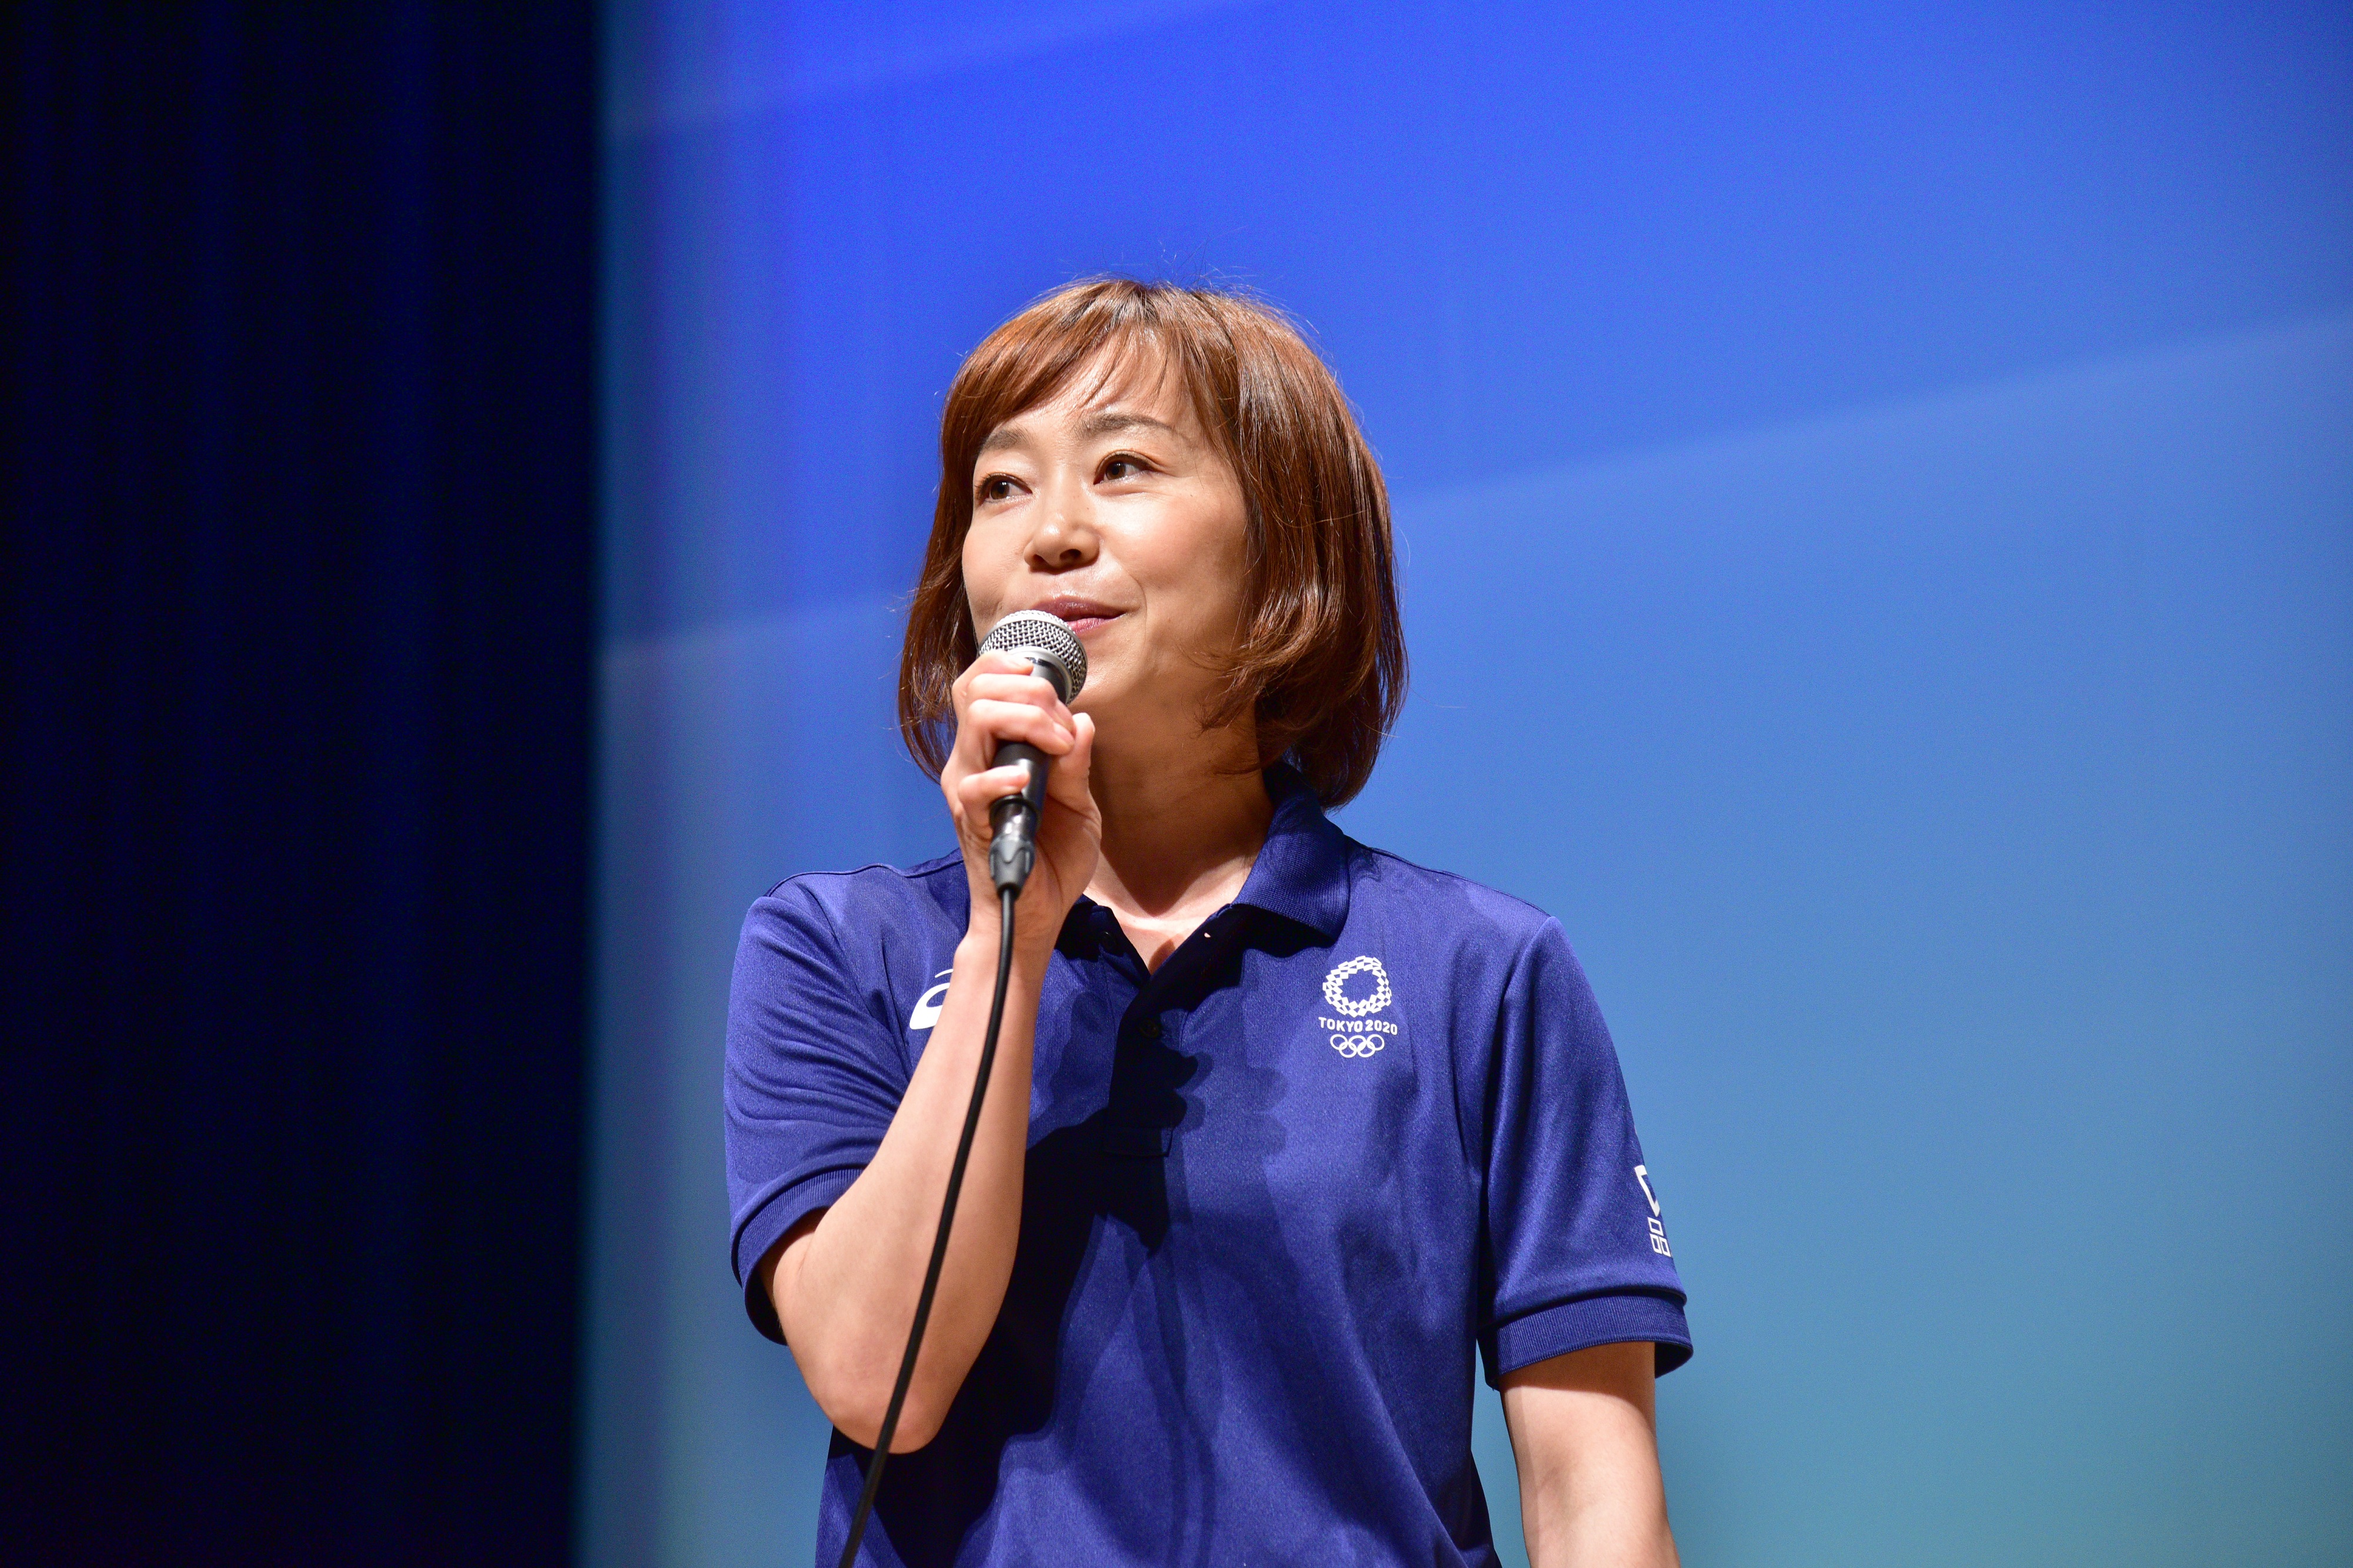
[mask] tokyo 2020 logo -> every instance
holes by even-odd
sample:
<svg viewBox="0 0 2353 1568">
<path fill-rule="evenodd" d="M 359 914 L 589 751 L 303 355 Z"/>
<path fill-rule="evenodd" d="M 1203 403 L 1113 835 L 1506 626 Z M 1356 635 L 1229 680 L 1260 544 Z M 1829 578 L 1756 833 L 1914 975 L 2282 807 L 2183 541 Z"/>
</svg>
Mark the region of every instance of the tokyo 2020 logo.
<svg viewBox="0 0 2353 1568">
<path fill-rule="evenodd" d="M 1323 1020 L 1332 1030 L 1328 1043 L 1344 1057 L 1367 1058 L 1384 1048 L 1385 1036 L 1397 1034 L 1396 1025 L 1382 1021 L 1366 1021 L 1389 1006 L 1394 998 L 1389 978 L 1377 958 L 1360 956 L 1336 965 L 1324 979 L 1323 997 L 1341 1018 Z M 1374 985 L 1369 994 L 1351 996 L 1346 983 L 1359 974 L 1370 974 Z"/>
</svg>

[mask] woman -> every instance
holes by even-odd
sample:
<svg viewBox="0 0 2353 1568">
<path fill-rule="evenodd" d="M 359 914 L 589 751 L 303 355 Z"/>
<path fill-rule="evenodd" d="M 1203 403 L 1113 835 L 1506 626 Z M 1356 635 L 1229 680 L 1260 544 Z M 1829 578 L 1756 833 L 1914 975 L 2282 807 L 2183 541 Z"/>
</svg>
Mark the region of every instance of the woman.
<svg viewBox="0 0 2353 1568">
<path fill-rule="evenodd" d="M 987 866 L 989 804 L 1021 786 L 1021 770 L 989 765 L 997 744 L 1024 741 L 1054 758 L 1036 869 L 1018 902 L 1003 1037 L 933 1315 L 862 1555 L 874 1563 L 1485 1563 L 1493 1557 L 1470 1448 L 1474 1343 L 1504 1394 L 1535 1563 L 1673 1563 L 1654 1447 L 1652 1378 L 1689 1356 L 1682 1296 L 1607 1033 L 1557 924 L 1515 900 L 1354 844 L 1324 817 L 1364 785 L 1405 683 L 1386 498 L 1377 468 L 1330 373 L 1279 316 L 1237 296 L 1111 279 L 1065 288 L 1001 326 L 964 364 L 946 400 L 936 519 L 908 628 L 900 706 L 912 749 L 940 778 L 959 851 L 917 867 L 795 878 L 753 906 L 736 963 L 725 1080 L 735 1264 L 754 1322 L 788 1346 L 837 1432 L 825 1484 L 819 1563 L 834 1561 L 899 1366 L 987 1022 L 1000 932 Z M 1083 640 L 1091 673 L 1074 703 L 977 638 L 1006 614 L 1032 607 L 1061 616 Z"/>
</svg>

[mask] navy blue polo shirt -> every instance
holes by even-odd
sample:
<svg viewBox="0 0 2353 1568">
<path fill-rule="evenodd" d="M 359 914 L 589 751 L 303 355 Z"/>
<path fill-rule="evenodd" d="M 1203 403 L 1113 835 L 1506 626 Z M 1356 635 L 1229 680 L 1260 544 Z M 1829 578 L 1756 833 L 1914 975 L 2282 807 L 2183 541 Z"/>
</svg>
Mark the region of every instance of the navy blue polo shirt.
<svg viewBox="0 0 2353 1568">
<path fill-rule="evenodd" d="M 1327 820 L 1294 773 L 1275 769 L 1273 826 L 1240 896 L 1149 973 L 1108 910 L 1082 898 L 1069 914 L 1044 981 L 1036 1035 L 1023 1212 L 1016 1263 L 999 1320 L 933 1443 L 891 1460 L 861 1560 L 875 1563 L 1493 1563 L 1487 1510 L 1470 1452 L 1474 1343 L 1490 1376 L 1604 1342 L 1652 1342 L 1663 1373 L 1690 1356 L 1683 1299 L 1608 1031 L 1557 922 L 1519 900 L 1355 843 Z M 968 910 L 962 861 L 952 855 L 920 866 L 794 878 L 752 906 L 734 967 L 724 1082 L 734 1270 L 742 1281 L 795 1222 L 842 1194 L 879 1147 L 934 1019 Z M 868 1453 L 837 1432 L 825 1479 L 818 1563 L 838 1557 Z M 780 1337 L 772 1306 L 753 1287 L 746 1304 L 762 1332 Z"/>
</svg>

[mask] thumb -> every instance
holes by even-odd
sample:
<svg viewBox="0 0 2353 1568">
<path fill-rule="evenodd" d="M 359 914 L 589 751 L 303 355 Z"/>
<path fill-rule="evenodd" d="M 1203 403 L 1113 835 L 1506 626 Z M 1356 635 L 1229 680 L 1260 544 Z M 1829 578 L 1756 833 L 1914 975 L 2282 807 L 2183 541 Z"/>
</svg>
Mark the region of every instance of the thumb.
<svg viewBox="0 0 2353 1568">
<path fill-rule="evenodd" d="M 1082 804 L 1089 795 L 1088 778 L 1095 733 L 1094 722 L 1090 714 L 1073 714 L 1073 743 L 1071 751 L 1057 762 L 1050 777 L 1050 792 L 1058 795 L 1069 792 L 1064 804 Z"/>
</svg>

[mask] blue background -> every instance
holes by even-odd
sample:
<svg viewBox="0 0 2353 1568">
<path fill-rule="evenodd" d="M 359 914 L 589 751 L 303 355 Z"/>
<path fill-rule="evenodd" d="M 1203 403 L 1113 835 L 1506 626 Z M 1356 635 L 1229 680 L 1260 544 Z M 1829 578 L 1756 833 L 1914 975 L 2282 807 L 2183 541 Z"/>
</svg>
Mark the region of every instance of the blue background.
<svg viewBox="0 0 2353 1568">
<path fill-rule="evenodd" d="M 1264 4 L 758 5 L 617 1 L 607 8 L 605 586 L 594 1111 L 581 1529 L 591 1564 L 805 1563 L 826 1430 L 786 1355 L 752 1332 L 728 1272 L 717 1089 L 726 973 L 744 906 L 784 875 L 936 852 L 942 811 L 890 722 L 900 610 L 929 522 L 939 401 L 962 353 L 1036 292 L 1103 268 L 1247 283 L 1298 313 L 1355 396 L 1395 489 L 1415 688 L 1381 772 L 1342 821 L 1358 837 L 1521 894 L 1562 918 L 1610 1017 L 1692 1301 L 1698 1359 L 1661 1385 L 1662 1452 L 1685 1559 L 1753 1564 L 2342 1563 L 2353 1547 L 2353 13 L 2326 5 L 1416 6 Z M 1508 1448 L 1484 1394 L 1478 1448 L 1508 1556 L 1518 1552 Z"/>
</svg>

